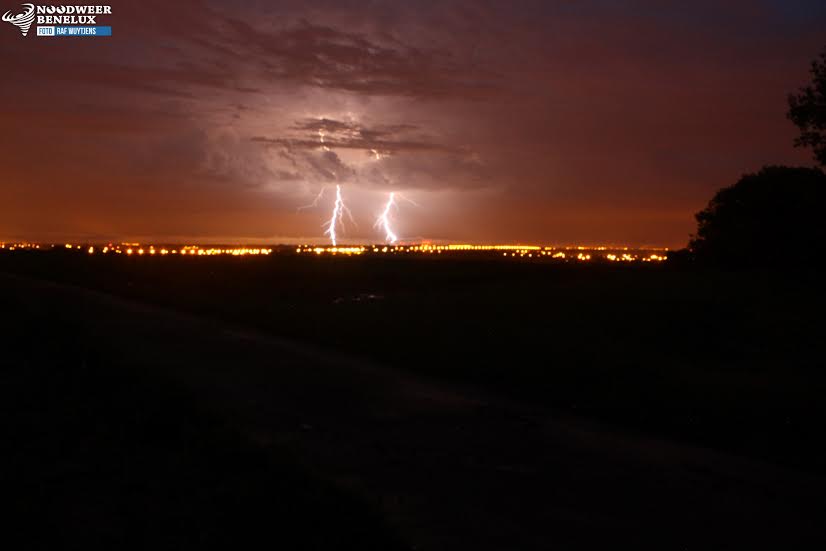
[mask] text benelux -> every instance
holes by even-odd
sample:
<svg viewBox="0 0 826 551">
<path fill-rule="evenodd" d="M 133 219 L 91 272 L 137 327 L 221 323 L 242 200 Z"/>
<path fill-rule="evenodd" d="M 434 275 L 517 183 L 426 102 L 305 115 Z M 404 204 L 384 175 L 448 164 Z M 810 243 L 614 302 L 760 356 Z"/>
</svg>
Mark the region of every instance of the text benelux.
<svg viewBox="0 0 826 551">
<path fill-rule="evenodd" d="M 44 24 L 71 25 L 92 25 L 96 24 L 96 15 L 107 15 L 111 14 L 111 6 L 92 5 L 76 6 L 58 6 L 50 5 L 46 6 L 40 5 L 37 8 L 37 24 Z"/>
</svg>

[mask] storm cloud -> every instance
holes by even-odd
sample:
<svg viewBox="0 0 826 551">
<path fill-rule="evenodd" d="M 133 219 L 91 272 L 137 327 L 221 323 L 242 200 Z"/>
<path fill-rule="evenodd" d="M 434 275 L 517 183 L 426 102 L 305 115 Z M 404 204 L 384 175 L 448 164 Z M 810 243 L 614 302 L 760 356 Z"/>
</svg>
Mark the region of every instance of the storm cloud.
<svg viewBox="0 0 826 551">
<path fill-rule="evenodd" d="M 826 7 L 815 1 L 710 2 L 499 2 L 469 1 L 420 2 L 148 0 L 141 2 L 111 1 L 113 37 L 63 39 L 23 38 L 11 24 L 0 27 L 0 119 L 2 123 L 0 206 L 0 237 L 57 238 L 63 236 L 255 238 L 316 236 L 327 205 L 295 213 L 327 186 L 342 183 L 357 212 L 370 217 L 391 190 L 409 194 L 420 205 L 404 223 L 408 234 L 427 238 L 682 245 L 692 230 L 692 216 L 716 189 L 765 163 L 809 164 L 807 154 L 792 148 L 794 130 L 784 117 L 785 95 L 805 81 L 809 61 L 821 50 Z M 372 238 L 370 222 L 351 229 L 353 237 Z"/>
</svg>

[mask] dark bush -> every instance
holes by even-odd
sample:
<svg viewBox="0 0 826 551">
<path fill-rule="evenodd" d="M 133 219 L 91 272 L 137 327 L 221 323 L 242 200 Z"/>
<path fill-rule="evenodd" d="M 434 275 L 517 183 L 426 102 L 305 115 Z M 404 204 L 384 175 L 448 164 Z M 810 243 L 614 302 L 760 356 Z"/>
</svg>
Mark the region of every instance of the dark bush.
<svg viewBox="0 0 826 551">
<path fill-rule="evenodd" d="M 721 265 L 746 266 L 773 264 L 780 262 L 813 264 L 825 252 L 824 241 L 826 237 L 826 176 L 819 168 L 764 167 L 759 173 L 744 175 L 735 185 L 719 190 L 705 209 L 697 214 L 698 230 L 688 246 L 699 261 Z"/>
</svg>

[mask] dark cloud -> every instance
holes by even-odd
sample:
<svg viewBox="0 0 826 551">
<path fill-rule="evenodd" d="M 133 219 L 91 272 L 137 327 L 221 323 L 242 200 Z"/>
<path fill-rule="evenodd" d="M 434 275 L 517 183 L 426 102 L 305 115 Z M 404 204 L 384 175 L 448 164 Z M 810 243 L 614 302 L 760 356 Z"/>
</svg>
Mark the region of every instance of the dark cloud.
<svg viewBox="0 0 826 551">
<path fill-rule="evenodd" d="M 401 124 L 376 126 L 371 128 L 354 122 L 348 122 L 333 120 L 326 118 L 320 118 L 318 119 L 305 119 L 302 121 L 297 121 L 291 128 L 295 130 L 315 133 L 322 132 L 326 134 L 340 134 L 351 138 L 374 139 L 381 139 L 407 133 L 413 132 L 419 130 L 417 126 L 409 124 Z"/>
<path fill-rule="evenodd" d="M 281 137 L 275 138 L 259 136 L 252 137 L 252 141 L 268 145 L 283 146 L 290 150 L 303 149 L 350 149 L 361 150 L 378 156 L 420 152 L 425 153 L 461 153 L 460 148 L 428 140 L 424 137 L 417 139 L 413 137 L 418 129 L 415 125 L 404 124 L 369 127 L 353 122 L 345 122 L 328 119 L 298 121 L 289 129 L 302 133 L 297 137 Z"/>
<path fill-rule="evenodd" d="M 265 78 L 357 93 L 422 97 L 458 96 L 466 99 L 482 97 L 494 89 L 494 75 L 472 70 L 454 59 L 449 52 L 409 46 L 394 40 L 381 43 L 364 35 L 310 23 L 305 20 L 299 21 L 297 25 L 279 30 L 261 30 L 246 21 L 225 18 L 222 25 L 222 36 L 238 59 L 248 60 L 254 69 L 261 70 Z"/>
<path fill-rule="evenodd" d="M 344 121 L 327 118 L 301 119 L 288 127 L 284 137 L 272 137 L 254 136 L 252 141 L 277 152 L 279 157 L 288 161 L 304 181 L 343 182 L 354 182 L 362 187 L 387 190 L 403 187 L 410 190 L 455 190 L 480 188 L 486 183 L 478 156 L 466 147 L 447 144 L 424 134 L 419 126 L 411 124 L 368 125 L 354 121 Z M 336 152 L 355 152 L 361 155 L 347 163 L 340 158 Z"/>
</svg>

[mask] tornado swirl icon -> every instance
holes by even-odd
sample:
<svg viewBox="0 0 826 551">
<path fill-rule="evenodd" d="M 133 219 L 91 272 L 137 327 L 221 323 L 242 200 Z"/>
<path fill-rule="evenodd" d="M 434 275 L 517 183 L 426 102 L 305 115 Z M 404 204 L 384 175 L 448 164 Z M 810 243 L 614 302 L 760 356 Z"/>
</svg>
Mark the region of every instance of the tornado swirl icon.
<svg viewBox="0 0 826 551">
<path fill-rule="evenodd" d="M 3 21 L 8 22 L 18 27 L 25 38 L 35 17 L 35 6 L 30 3 L 22 4 L 24 11 L 22 14 L 12 15 L 11 11 L 7 11 L 2 17 Z"/>
</svg>

